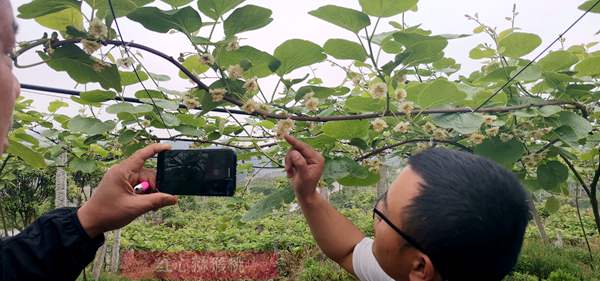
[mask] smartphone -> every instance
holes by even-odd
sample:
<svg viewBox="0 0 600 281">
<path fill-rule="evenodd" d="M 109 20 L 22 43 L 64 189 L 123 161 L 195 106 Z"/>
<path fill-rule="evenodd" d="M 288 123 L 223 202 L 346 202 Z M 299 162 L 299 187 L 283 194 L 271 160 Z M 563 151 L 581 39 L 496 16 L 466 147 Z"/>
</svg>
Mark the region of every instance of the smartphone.
<svg viewBox="0 0 600 281">
<path fill-rule="evenodd" d="M 159 191 L 175 195 L 216 196 L 233 196 L 236 188 L 236 175 L 237 157 L 234 151 L 230 149 L 203 149 L 199 150 L 172 150 L 159 153 L 157 167 L 157 186 Z"/>
</svg>

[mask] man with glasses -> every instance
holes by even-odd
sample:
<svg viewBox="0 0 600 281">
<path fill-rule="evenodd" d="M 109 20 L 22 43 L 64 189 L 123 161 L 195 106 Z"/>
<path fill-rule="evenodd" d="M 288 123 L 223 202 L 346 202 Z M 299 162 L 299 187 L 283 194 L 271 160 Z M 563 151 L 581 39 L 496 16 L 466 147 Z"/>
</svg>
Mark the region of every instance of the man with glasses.
<svg viewBox="0 0 600 281">
<path fill-rule="evenodd" d="M 409 280 L 414 281 L 461 281 L 468 280 L 489 281 L 502 280 L 511 270 L 516 263 L 522 245 L 525 229 L 529 220 L 528 198 L 522 186 L 513 174 L 492 161 L 467 153 L 443 149 L 430 149 L 410 157 L 408 163 L 387 191 L 378 201 L 374 208 L 375 230 L 375 239 L 365 238 L 361 231 L 320 196 L 316 189 L 324 167 L 324 157 L 305 144 L 290 136 L 284 136 L 292 146 L 286 158 L 285 167 L 300 205 L 318 245 L 327 256 L 363 281 Z"/>
</svg>

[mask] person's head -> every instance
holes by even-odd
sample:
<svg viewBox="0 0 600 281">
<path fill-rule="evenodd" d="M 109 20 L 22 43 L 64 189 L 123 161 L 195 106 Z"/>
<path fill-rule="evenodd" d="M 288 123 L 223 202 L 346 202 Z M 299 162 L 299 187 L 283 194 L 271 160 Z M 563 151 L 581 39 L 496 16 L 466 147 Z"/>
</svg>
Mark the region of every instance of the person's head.
<svg viewBox="0 0 600 281">
<path fill-rule="evenodd" d="M 398 229 L 396 230 L 380 217 L 376 220 L 374 254 L 384 270 L 396 280 L 484 280 L 488 281 L 501 280 L 515 265 L 522 245 L 525 229 L 529 220 L 528 197 L 515 175 L 494 162 L 478 156 L 463 152 L 433 148 L 410 157 L 407 165 L 375 207 Z M 398 234 L 397 230 L 401 231 L 405 236 Z M 412 246 L 411 239 L 417 244 Z"/>
<path fill-rule="evenodd" d="M 20 95 L 20 87 L 18 82 L 12 71 L 12 61 L 10 55 L 15 46 L 15 42 L 16 24 L 13 17 L 12 8 L 9 0 L 0 0 L 0 154 L 2 154 L 8 145 L 7 135 L 12 122 L 12 113 L 14 109 L 15 100 Z"/>
</svg>

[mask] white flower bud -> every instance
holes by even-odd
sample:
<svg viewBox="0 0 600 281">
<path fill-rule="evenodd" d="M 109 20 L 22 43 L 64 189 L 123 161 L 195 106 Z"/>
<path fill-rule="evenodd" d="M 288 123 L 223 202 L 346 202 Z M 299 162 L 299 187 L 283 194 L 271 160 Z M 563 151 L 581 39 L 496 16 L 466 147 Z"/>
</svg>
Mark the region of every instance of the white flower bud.
<svg viewBox="0 0 600 281">
<path fill-rule="evenodd" d="M 240 79 L 242 78 L 244 73 L 244 69 L 238 64 L 234 65 L 232 65 L 228 67 L 228 72 L 229 78 L 235 80 Z"/>
<path fill-rule="evenodd" d="M 377 99 L 381 99 L 385 97 L 387 93 L 387 85 L 384 83 L 382 81 L 371 86 L 370 92 L 372 96 L 373 97 Z"/>
</svg>

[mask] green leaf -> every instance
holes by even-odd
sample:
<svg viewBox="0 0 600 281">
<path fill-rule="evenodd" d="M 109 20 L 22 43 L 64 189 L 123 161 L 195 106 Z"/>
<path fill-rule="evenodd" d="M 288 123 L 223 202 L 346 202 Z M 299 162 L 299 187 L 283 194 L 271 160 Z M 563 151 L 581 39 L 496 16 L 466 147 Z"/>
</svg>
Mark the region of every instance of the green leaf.
<svg viewBox="0 0 600 281">
<path fill-rule="evenodd" d="M 401 13 L 409 11 L 417 5 L 418 0 L 358 0 L 364 12 L 372 16 L 379 17 L 389 17 L 397 15 Z"/>
<path fill-rule="evenodd" d="M 537 180 L 540 187 L 546 190 L 552 190 L 556 187 L 565 182 L 568 178 L 569 171 L 567 167 L 560 162 L 556 161 L 550 161 L 541 165 L 537 169 Z"/>
<path fill-rule="evenodd" d="M 434 124 L 440 127 L 448 129 L 453 129 L 462 134 L 470 134 L 479 131 L 484 121 L 484 119 L 482 115 L 478 113 L 452 113 L 450 114 L 438 114 L 434 115 L 432 120 Z"/>
<path fill-rule="evenodd" d="M 133 114 L 148 113 L 153 111 L 153 106 L 148 104 L 138 105 L 140 106 L 135 106 L 129 103 L 118 103 L 110 106 L 106 108 L 106 112 L 110 114 L 128 113 Z"/>
<path fill-rule="evenodd" d="M 551 133 L 555 134 L 551 137 L 553 138 L 557 137 L 558 138 L 563 142 L 573 147 L 579 146 L 578 145 L 577 141 L 580 139 L 575 132 L 570 126 L 561 126 L 557 128 Z"/>
<path fill-rule="evenodd" d="M 341 96 L 346 94 L 351 90 L 345 87 L 330 88 L 328 87 L 314 86 L 304 86 L 298 89 L 296 93 L 295 100 L 300 101 L 307 93 L 313 92 L 315 97 L 321 99 L 326 99 L 332 96 Z"/>
<path fill-rule="evenodd" d="M 76 116 L 70 120 L 68 124 L 68 128 L 73 131 L 83 133 L 89 135 L 96 135 L 106 133 L 112 130 L 115 126 L 115 122 L 109 121 L 103 122 L 95 118 Z"/>
<path fill-rule="evenodd" d="M 567 126 L 573 129 L 574 132 L 578 139 L 586 138 L 593 128 L 591 124 L 584 118 L 577 114 L 573 112 L 568 111 L 564 111 L 559 113 L 559 121 L 560 125 Z"/>
<path fill-rule="evenodd" d="M 243 2 L 245 0 L 198 0 L 197 4 L 200 11 L 205 15 L 216 21 L 223 15 Z"/>
<path fill-rule="evenodd" d="M 544 72 L 553 72 L 563 70 L 568 68 L 578 62 L 578 58 L 570 52 L 566 51 L 556 51 L 550 53 L 540 60 L 538 64 Z"/>
<path fill-rule="evenodd" d="M 137 9 L 138 7 L 142 7 L 147 4 L 152 2 L 155 0 L 119 0 L 117 1 L 113 0 L 112 3 L 115 13 L 116 17 L 118 18 L 126 16 L 130 13 Z M 92 8 L 96 9 L 96 17 L 103 19 L 112 19 L 112 12 L 109 5 L 108 0 L 85 0 Z"/>
<path fill-rule="evenodd" d="M 82 92 L 80 95 L 81 99 L 87 102 L 94 103 L 104 102 L 107 101 L 112 100 L 116 97 L 116 93 L 112 91 L 94 90 L 92 91 Z"/>
<path fill-rule="evenodd" d="M 588 1 L 584 3 L 578 7 L 581 11 L 582 10 L 586 11 L 593 7 L 597 0 L 588 0 Z M 600 13 L 600 5 L 596 5 L 591 11 L 593 13 Z"/>
<path fill-rule="evenodd" d="M 166 33 L 170 30 L 174 29 L 187 34 L 193 33 L 199 30 L 202 26 L 202 22 L 199 14 L 192 7 L 185 7 L 177 10 L 163 11 L 155 7 L 143 7 L 137 9 L 128 15 L 128 18 L 141 24 L 147 29 L 157 32 Z"/>
<path fill-rule="evenodd" d="M 343 60 L 347 59 L 350 60 L 363 61 L 367 58 L 367 54 L 360 44 L 348 40 L 342 39 L 330 39 L 325 43 L 324 48 L 325 52 L 330 55 L 337 59 Z"/>
<path fill-rule="evenodd" d="M 136 98 L 141 99 L 151 99 L 149 98 L 158 99 L 164 99 L 165 97 L 162 92 L 154 90 L 138 90 L 134 95 Z"/>
<path fill-rule="evenodd" d="M 298 68 L 314 64 L 324 60 L 328 57 L 323 53 L 323 49 L 318 45 L 309 41 L 298 39 L 291 39 L 283 43 L 276 48 L 274 55 L 282 64 L 277 69 L 277 73 L 281 76 L 285 75 Z"/>
<path fill-rule="evenodd" d="M 406 65 L 415 65 L 427 63 L 431 63 L 443 58 L 444 55 L 443 50 L 448 46 L 448 40 L 441 36 L 427 36 L 411 32 L 398 32 L 394 34 L 394 39 L 406 47 L 405 51 L 399 55 L 403 58 L 402 63 Z"/>
<path fill-rule="evenodd" d="M 202 63 L 199 55 L 193 55 L 185 58 L 184 62 L 181 64 L 184 66 L 189 70 L 195 75 L 199 75 L 209 70 L 211 68 L 207 65 Z M 188 79 L 190 78 L 181 71 L 179 71 L 179 77 L 180 77 L 184 79 Z"/>
<path fill-rule="evenodd" d="M 279 63 L 277 59 L 268 53 L 261 51 L 250 46 L 243 46 L 238 49 L 230 52 L 223 48 L 217 49 L 216 57 L 218 65 L 225 69 L 226 69 L 231 65 L 241 64 L 243 61 L 247 61 L 251 63 L 251 67 L 245 71 L 244 75 L 248 78 L 254 77 L 255 76 L 259 78 L 265 77 L 270 75 L 274 72 L 270 69 L 270 65 L 277 64 Z"/>
<path fill-rule="evenodd" d="M 302 138 L 301 140 L 306 143 L 313 147 L 313 148 L 321 150 L 321 151 L 330 149 L 334 147 L 337 140 L 324 134 L 322 134 L 315 137 L 307 138 Z"/>
<path fill-rule="evenodd" d="M 140 83 L 140 80 L 143 82 L 149 79 L 149 77 L 147 73 L 142 71 L 137 71 L 138 75 L 138 76 L 136 76 L 134 71 L 128 72 L 122 72 L 120 71 L 119 73 L 121 81 L 121 84 L 124 86 L 134 85 L 135 84 Z M 140 78 L 138 81 L 138 77 Z"/>
<path fill-rule="evenodd" d="M 69 104 L 65 102 L 56 100 L 58 101 L 53 101 L 49 103 L 48 110 L 49 112 L 54 113 L 60 109 L 61 108 L 70 106 L 69 105 Z"/>
<path fill-rule="evenodd" d="M 251 207 L 249 211 L 240 219 L 244 222 L 246 222 L 262 218 L 269 214 L 274 210 L 278 209 L 282 207 L 286 204 L 291 203 L 295 198 L 294 192 L 291 187 L 287 187 L 282 189 L 279 189 L 268 196 L 264 198 Z"/>
<path fill-rule="evenodd" d="M 369 97 L 357 96 L 353 96 L 355 97 L 350 97 L 346 100 L 344 108 L 346 111 L 354 113 L 371 112 L 383 112 L 385 108 L 386 104 L 386 99 L 376 99 Z"/>
<path fill-rule="evenodd" d="M 492 57 L 496 56 L 496 51 L 482 44 L 479 44 L 478 46 L 473 49 L 469 52 L 469 58 L 474 59 L 492 58 Z"/>
<path fill-rule="evenodd" d="M 549 117 L 553 115 L 562 111 L 562 107 L 560 106 L 554 105 L 550 105 L 548 106 L 544 106 L 538 109 L 538 112 L 539 110 L 541 116 L 545 117 Z"/>
<path fill-rule="evenodd" d="M 80 11 L 81 3 L 76 0 L 35 0 L 23 5 L 18 8 L 19 13 L 18 17 L 25 19 L 31 19 L 51 14 L 56 13 L 69 8 L 74 8 Z"/>
<path fill-rule="evenodd" d="M 583 60 L 578 64 L 575 66 L 575 70 L 577 71 L 579 76 L 596 76 L 600 75 L 600 56 L 596 56 L 594 57 L 589 57 Z"/>
<path fill-rule="evenodd" d="M 41 25 L 48 28 L 63 32 L 66 32 L 68 26 L 72 26 L 79 30 L 83 30 L 83 16 L 80 10 L 75 8 L 67 8 L 62 11 L 35 18 L 35 21 Z"/>
<path fill-rule="evenodd" d="M 72 44 L 68 44 L 58 48 L 54 52 L 50 58 L 44 53 L 38 53 L 46 62 L 51 68 L 57 71 L 66 71 L 72 79 L 79 83 L 99 82 L 103 89 L 114 89 L 121 92 L 121 80 L 119 76 L 119 72 L 116 65 L 112 64 L 102 64 L 94 60 L 80 48 Z"/>
<path fill-rule="evenodd" d="M 168 127 L 176 127 L 180 125 L 182 123 L 181 122 L 177 117 L 175 114 L 173 114 L 166 112 L 161 112 L 160 115 L 161 115 L 159 118 L 162 124 Z M 163 118 L 160 119 L 160 117 L 161 117 Z M 164 120 L 164 124 L 163 122 Z"/>
<path fill-rule="evenodd" d="M 336 158 L 327 158 L 325 164 L 323 172 L 323 179 L 329 179 L 336 180 L 347 177 L 351 175 L 353 171 L 360 167 L 353 159 L 346 157 L 338 157 Z"/>
<path fill-rule="evenodd" d="M 184 6 L 192 2 L 194 0 L 161 0 L 161 1 L 166 3 L 170 5 L 174 8 L 175 8 L 179 7 Z"/>
<path fill-rule="evenodd" d="M 178 109 L 179 107 L 179 103 L 175 101 L 163 99 L 153 98 L 152 99 L 148 98 L 148 99 L 143 98 L 139 100 L 149 105 L 158 107 L 167 110 L 174 111 Z"/>
<path fill-rule="evenodd" d="M 351 31 L 357 33 L 363 29 L 371 24 L 369 16 L 359 11 L 343 7 L 332 5 L 327 5 L 321 7 L 316 10 L 310 11 L 309 14 L 343 28 Z"/>
<path fill-rule="evenodd" d="M 505 56 L 515 58 L 519 58 L 528 54 L 535 50 L 542 42 L 541 38 L 535 34 L 518 32 L 514 32 L 504 37 L 499 41 L 499 45 L 500 53 Z"/>
<path fill-rule="evenodd" d="M 512 169 L 513 164 L 522 157 L 525 151 L 522 143 L 514 139 L 506 142 L 502 142 L 499 138 L 493 138 L 487 139 L 481 144 L 475 147 L 474 152 L 479 155 L 486 157 L 495 161 L 499 163 L 508 169 Z"/>
<path fill-rule="evenodd" d="M 366 173 L 366 177 L 362 177 L 362 178 L 355 175 L 350 175 L 346 177 L 339 179 L 338 181 L 341 185 L 348 186 L 372 186 L 376 184 L 380 181 L 380 177 L 379 174 L 374 173 L 367 170 Z M 361 168 L 366 170 L 366 168 L 362 167 Z"/>
<path fill-rule="evenodd" d="M 69 76 L 74 80 L 79 83 L 99 82 L 103 89 L 114 89 L 118 92 L 122 92 L 119 73 L 115 64 L 104 65 L 94 60 L 80 48 L 73 44 L 68 44 L 58 48 L 53 53 L 49 58 L 45 53 L 38 53 L 47 63 L 53 69 L 57 71 L 66 71 Z"/>
<path fill-rule="evenodd" d="M 416 103 L 420 107 L 424 109 L 439 106 L 443 106 L 460 102 L 465 100 L 467 96 L 466 93 L 458 89 L 455 83 L 450 82 L 444 79 L 438 79 L 434 81 L 424 84 L 418 84 L 421 86 L 410 86 L 407 88 L 408 94 L 408 99 Z"/>
<path fill-rule="evenodd" d="M 92 173 L 96 170 L 97 166 L 96 161 L 91 159 L 87 159 L 75 158 L 74 159 L 70 161 L 69 166 L 70 169 L 76 172 L 79 171 L 85 173 Z"/>
<path fill-rule="evenodd" d="M 561 205 L 560 202 L 556 197 L 553 196 L 547 199 L 544 208 L 547 213 L 552 214 L 556 213 L 559 210 Z"/>
<path fill-rule="evenodd" d="M 42 169 L 47 167 L 45 160 L 41 154 L 22 144 L 11 139 L 10 141 L 10 145 L 8 148 L 7 153 L 14 155 L 18 157 L 23 160 L 26 164 L 34 168 L 38 169 Z"/>
<path fill-rule="evenodd" d="M 242 7 L 238 8 L 232 12 L 230 16 L 224 21 L 224 32 L 227 37 L 231 37 L 239 33 L 247 31 L 259 29 L 267 25 L 273 21 L 271 17 L 272 11 L 266 8 L 261 7 L 253 5 L 249 5 Z"/>
<path fill-rule="evenodd" d="M 341 139 L 364 138 L 368 136 L 369 126 L 370 126 L 368 120 L 348 120 L 346 121 L 337 121 L 327 122 L 323 127 L 323 132 L 327 135 L 334 138 Z"/>
</svg>

